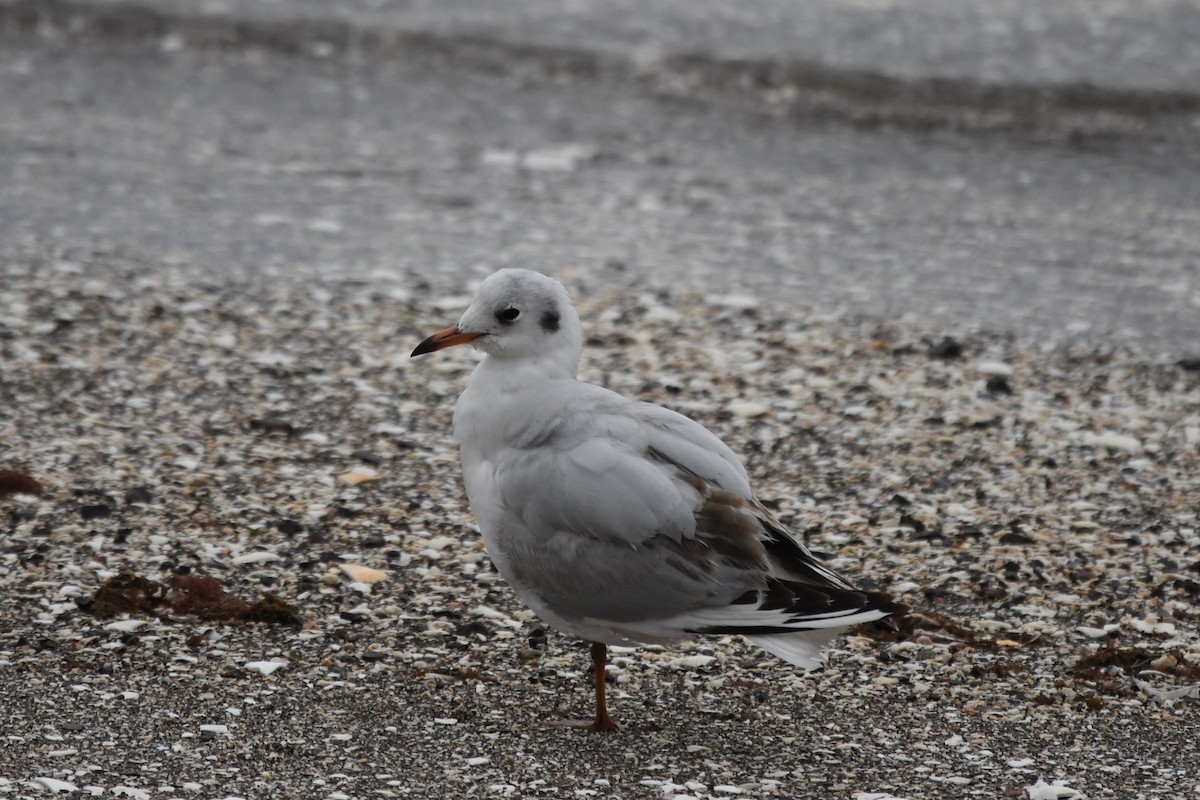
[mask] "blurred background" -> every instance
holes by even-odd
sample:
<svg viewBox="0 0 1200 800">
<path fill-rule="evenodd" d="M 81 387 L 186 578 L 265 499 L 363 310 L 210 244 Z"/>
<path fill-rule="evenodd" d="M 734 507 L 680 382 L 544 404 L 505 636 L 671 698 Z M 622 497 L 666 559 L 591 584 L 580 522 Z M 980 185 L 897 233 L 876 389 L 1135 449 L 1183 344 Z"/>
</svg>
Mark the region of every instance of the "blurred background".
<svg viewBox="0 0 1200 800">
<path fill-rule="evenodd" d="M 126 266 L 185 271 L 205 281 L 466 281 L 504 265 L 583 274 L 612 283 L 686 289 L 790 306 L 805 314 L 901 316 L 1024 333 L 1051 343 L 1077 339 L 1128 344 L 1176 359 L 1195 353 L 1200 321 L 1200 4 L 1167 0 L 1011 0 L 978 4 L 955 0 L 669 1 L 307 0 L 6 0 L 0 4 L 0 259 L 73 263 L 83 272 Z"/>
</svg>

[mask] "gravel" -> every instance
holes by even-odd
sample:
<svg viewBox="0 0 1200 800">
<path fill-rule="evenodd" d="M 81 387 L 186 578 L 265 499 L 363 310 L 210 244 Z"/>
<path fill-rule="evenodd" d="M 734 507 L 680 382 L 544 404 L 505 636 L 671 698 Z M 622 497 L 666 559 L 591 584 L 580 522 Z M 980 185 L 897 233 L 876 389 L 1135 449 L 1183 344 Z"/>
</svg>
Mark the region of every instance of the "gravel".
<svg viewBox="0 0 1200 800">
<path fill-rule="evenodd" d="M 462 494 L 449 414 L 475 358 L 469 351 L 411 363 L 406 353 L 429 332 L 454 320 L 473 287 L 391 273 L 357 281 L 208 282 L 187 272 L 107 255 L 55 259 L 13 257 L 0 264 L 0 441 L 0 679 L 9 711 L 0 755 L 0 796 L 255 797 L 943 798 L 1185 798 L 1200 792 L 1200 375 L 1194 362 L 1147 357 L 1124 347 L 1050 346 L 1034 339 L 901 317 L 883 320 L 779 312 L 753 296 L 714 297 L 651 285 L 600 265 L 562 273 L 586 321 L 585 378 L 695 416 L 742 453 L 762 498 L 837 569 L 863 584 L 897 594 L 917 612 L 897 631 L 869 628 L 839 639 L 825 669 L 805 675 L 731 637 L 672 647 L 615 648 L 611 709 L 625 730 L 606 737 L 542 726 L 539 719 L 588 713 L 587 654 L 523 609 L 490 566 Z M 266 622 L 176 601 L 204 577 L 219 583 L 219 600 L 280 610 Z M 138 578 L 146 588 L 126 610 L 96 602 L 98 589 Z"/>
</svg>

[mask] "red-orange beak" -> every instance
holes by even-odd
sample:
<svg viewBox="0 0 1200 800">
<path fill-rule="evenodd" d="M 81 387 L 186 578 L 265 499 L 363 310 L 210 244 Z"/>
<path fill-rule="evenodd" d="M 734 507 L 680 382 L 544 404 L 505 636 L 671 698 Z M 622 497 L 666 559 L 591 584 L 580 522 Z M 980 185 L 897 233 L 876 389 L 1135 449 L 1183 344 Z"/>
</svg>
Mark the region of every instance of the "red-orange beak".
<svg viewBox="0 0 1200 800">
<path fill-rule="evenodd" d="M 475 332 L 462 332 L 455 326 L 438 331 L 426 339 L 415 348 L 409 357 L 414 357 L 451 347 L 472 342 L 483 334 Z"/>
</svg>

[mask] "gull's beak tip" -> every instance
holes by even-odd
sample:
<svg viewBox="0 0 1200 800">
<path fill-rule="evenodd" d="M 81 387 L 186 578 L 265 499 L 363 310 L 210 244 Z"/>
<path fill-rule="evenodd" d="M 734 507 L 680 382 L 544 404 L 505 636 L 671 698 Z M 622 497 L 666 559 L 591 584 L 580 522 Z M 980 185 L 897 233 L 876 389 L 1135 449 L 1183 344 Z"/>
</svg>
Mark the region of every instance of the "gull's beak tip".
<svg viewBox="0 0 1200 800">
<path fill-rule="evenodd" d="M 450 347 L 468 343 L 478 338 L 482 334 L 478 333 L 460 331 L 456 325 L 436 332 L 420 343 L 410 354 L 410 358 L 426 354 Z"/>
</svg>

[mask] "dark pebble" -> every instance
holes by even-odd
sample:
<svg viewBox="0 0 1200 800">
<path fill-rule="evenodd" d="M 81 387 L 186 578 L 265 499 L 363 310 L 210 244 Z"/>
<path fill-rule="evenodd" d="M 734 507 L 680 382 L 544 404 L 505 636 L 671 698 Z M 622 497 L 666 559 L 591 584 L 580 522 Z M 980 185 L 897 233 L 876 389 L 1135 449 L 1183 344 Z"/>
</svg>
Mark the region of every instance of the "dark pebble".
<svg viewBox="0 0 1200 800">
<path fill-rule="evenodd" d="M 1181 578 L 1174 581 L 1174 587 L 1194 597 L 1200 597 L 1200 584 L 1196 581 L 1186 578 Z"/>
<path fill-rule="evenodd" d="M 479 620 L 473 620 L 456 626 L 455 632 L 456 636 L 467 638 L 480 637 L 489 638 L 492 634 L 486 624 Z"/>
<path fill-rule="evenodd" d="M 124 501 L 126 505 L 139 504 L 149 504 L 153 502 L 153 496 L 149 489 L 142 487 L 134 487 L 127 490 L 124 494 Z"/>
<path fill-rule="evenodd" d="M 251 429 L 266 434 L 281 434 L 289 438 L 293 437 L 297 432 L 297 428 L 287 421 L 279 418 L 270 417 L 268 418 L 257 418 L 249 420 L 248 424 Z"/>
<path fill-rule="evenodd" d="M 296 521 L 289 519 L 283 519 L 277 525 L 277 529 L 283 534 L 289 536 L 301 533 L 304 529 L 303 525 Z"/>
<path fill-rule="evenodd" d="M 352 452 L 353 457 L 369 465 L 376 466 L 380 465 L 384 459 L 370 451 L 362 450 L 356 450 Z"/>
<path fill-rule="evenodd" d="M 388 657 L 388 653 L 386 651 L 378 650 L 364 652 L 362 655 L 363 660 L 371 662 L 376 662 L 384 660 Z"/>
<path fill-rule="evenodd" d="M 379 534 L 371 534 L 364 538 L 362 543 L 364 547 L 373 548 L 377 548 L 381 547 L 386 543 L 384 537 Z"/>
<path fill-rule="evenodd" d="M 111 508 L 105 504 L 88 504 L 80 507 L 80 513 L 83 520 L 91 520 L 99 518 L 108 517 L 111 513 Z"/>
<path fill-rule="evenodd" d="M 1198 356 L 1181 358 L 1177 363 L 1183 369 L 1189 371 L 1200 371 L 1200 356 Z"/>
<path fill-rule="evenodd" d="M 1006 377 L 1002 376 L 993 376 L 986 381 L 986 389 L 989 394 L 996 395 L 1009 395 L 1013 394 L 1013 390 Z"/>
<path fill-rule="evenodd" d="M 928 355 L 932 358 L 947 360 L 951 360 L 961 358 L 964 353 L 964 346 L 956 340 L 950 337 L 945 337 L 939 342 L 928 349 Z"/>
</svg>

